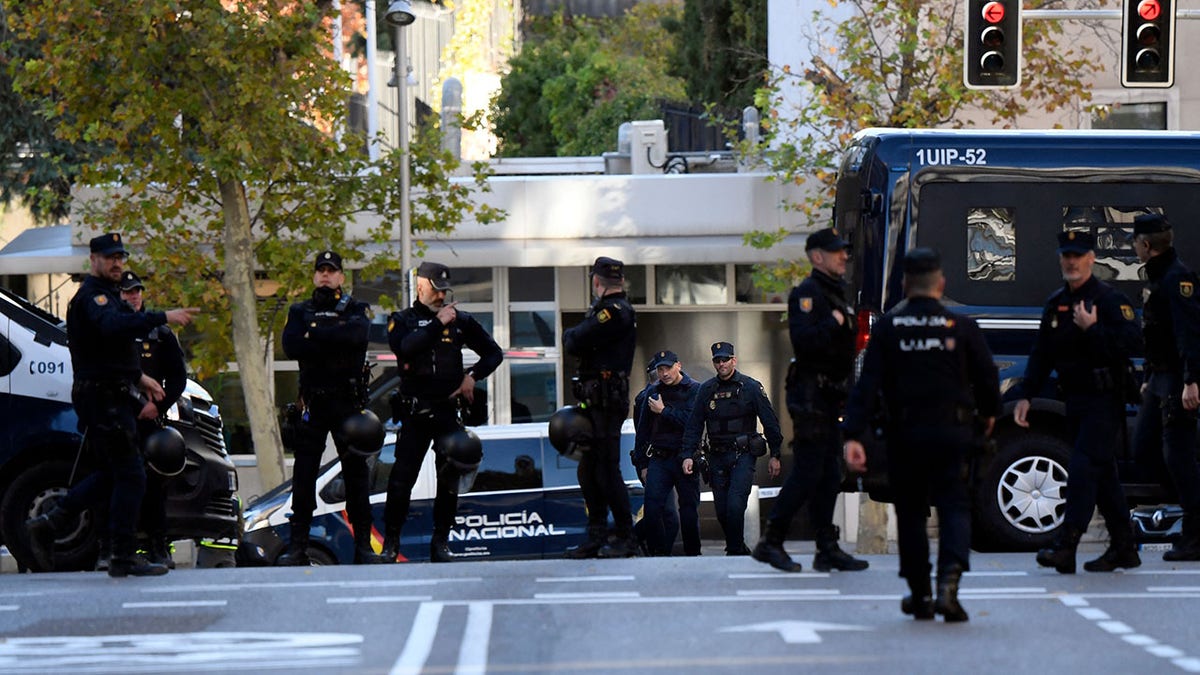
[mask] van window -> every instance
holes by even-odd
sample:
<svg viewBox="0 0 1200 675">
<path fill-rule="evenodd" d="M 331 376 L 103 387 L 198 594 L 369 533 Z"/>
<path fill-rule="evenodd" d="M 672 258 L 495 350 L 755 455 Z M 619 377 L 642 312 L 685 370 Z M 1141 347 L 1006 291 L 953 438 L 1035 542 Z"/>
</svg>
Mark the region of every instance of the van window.
<svg viewBox="0 0 1200 675">
<path fill-rule="evenodd" d="M 541 439 L 537 436 L 524 438 L 487 439 L 484 443 L 484 453 L 471 493 L 494 491 L 529 489 L 538 489 L 542 487 L 542 470 L 540 463 L 542 454 Z"/>
<path fill-rule="evenodd" d="M 16 367 L 21 357 L 21 352 L 7 340 L 4 336 L 0 336 L 0 377 L 9 375 Z"/>
</svg>

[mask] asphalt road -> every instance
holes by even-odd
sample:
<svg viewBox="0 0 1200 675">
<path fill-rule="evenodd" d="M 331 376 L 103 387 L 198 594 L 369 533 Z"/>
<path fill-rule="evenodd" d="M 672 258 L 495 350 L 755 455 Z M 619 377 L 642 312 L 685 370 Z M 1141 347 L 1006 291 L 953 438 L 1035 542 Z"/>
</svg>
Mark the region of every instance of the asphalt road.
<svg viewBox="0 0 1200 675">
<path fill-rule="evenodd" d="M 111 580 L 100 572 L 0 576 L 0 673 L 287 672 L 364 673 L 792 673 L 834 669 L 840 673 L 1200 673 L 1200 563 L 1165 564 L 1157 553 L 1146 552 L 1143 567 L 1128 572 L 1066 576 L 1036 567 L 1031 554 L 977 554 L 963 584 L 962 602 L 972 616 L 969 623 L 916 622 L 899 614 L 899 598 L 905 589 L 894 556 L 867 556 L 872 568 L 862 573 L 779 573 L 749 559 L 715 556 L 574 562 L 564 560 L 312 568 L 180 569 L 160 578 Z M 811 553 L 798 555 L 808 570 Z"/>
</svg>

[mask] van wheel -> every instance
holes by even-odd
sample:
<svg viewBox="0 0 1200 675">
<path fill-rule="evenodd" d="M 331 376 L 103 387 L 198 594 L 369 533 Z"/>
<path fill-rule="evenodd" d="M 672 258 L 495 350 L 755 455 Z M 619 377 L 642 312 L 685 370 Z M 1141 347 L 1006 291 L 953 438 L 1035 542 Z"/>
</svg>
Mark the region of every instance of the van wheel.
<svg viewBox="0 0 1200 675">
<path fill-rule="evenodd" d="M 310 546 L 307 551 L 309 557 L 312 565 L 321 566 L 338 565 L 336 558 L 324 548 Z"/>
<path fill-rule="evenodd" d="M 0 506 L 0 525 L 4 540 L 13 556 L 24 566 L 34 571 L 44 571 L 36 564 L 29 546 L 25 521 L 49 511 L 66 493 L 72 465 L 64 461 L 52 461 L 34 466 L 22 472 L 12 481 Z M 87 509 L 75 522 L 69 531 L 61 532 L 55 546 L 55 571 L 94 570 L 97 557 L 97 547 L 91 511 Z"/>
<path fill-rule="evenodd" d="M 1059 438 L 1042 434 L 1024 432 L 998 439 L 999 447 L 995 456 L 986 466 L 973 487 L 974 512 L 973 535 L 975 548 L 980 550 L 1031 551 L 1048 545 L 1065 518 L 1067 471 L 1070 446 Z"/>
</svg>

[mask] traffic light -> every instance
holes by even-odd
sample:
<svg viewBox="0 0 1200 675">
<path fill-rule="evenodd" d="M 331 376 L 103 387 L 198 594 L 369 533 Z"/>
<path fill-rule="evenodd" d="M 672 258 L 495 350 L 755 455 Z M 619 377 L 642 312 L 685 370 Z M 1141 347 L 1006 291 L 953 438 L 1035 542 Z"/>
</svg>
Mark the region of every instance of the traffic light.
<svg viewBox="0 0 1200 675">
<path fill-rule="evenodd" d="M 1122 59 L 1121 82 L 1124 87 L 1173 87 L 1175 6 L 1171 0 L 1123 0 L 1122 47 Z"/>
<path fill-rule="evenodd" d="M 967 6 L 964 39 L 964 82 L 968 88 L 981 89 L 1015 87 L 1020 85 L 1021 29 L 1021 0 L 966 0 Z"/>
</svg>

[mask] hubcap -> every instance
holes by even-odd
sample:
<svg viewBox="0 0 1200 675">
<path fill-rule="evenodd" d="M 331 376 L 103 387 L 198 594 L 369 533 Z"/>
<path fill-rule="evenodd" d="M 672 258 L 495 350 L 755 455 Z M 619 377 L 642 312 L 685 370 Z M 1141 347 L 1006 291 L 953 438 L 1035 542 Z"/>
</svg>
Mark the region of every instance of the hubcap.
<svg viewBox="0 0 1200 675">
<path fill-rule="evenodd" d="M 997 489 L 996 497 L 998 506 L 1005 519 L 1015 528 L 1025 533 L 1040 534 L 1052 531 L 1062 524 L 1065 511 L 1065 489 L 1067 481 L 1067 471 L 1060 463 L 1042 455 L 1020 458 L 1008 466 L 1001 476 Z"/>
</svg>

